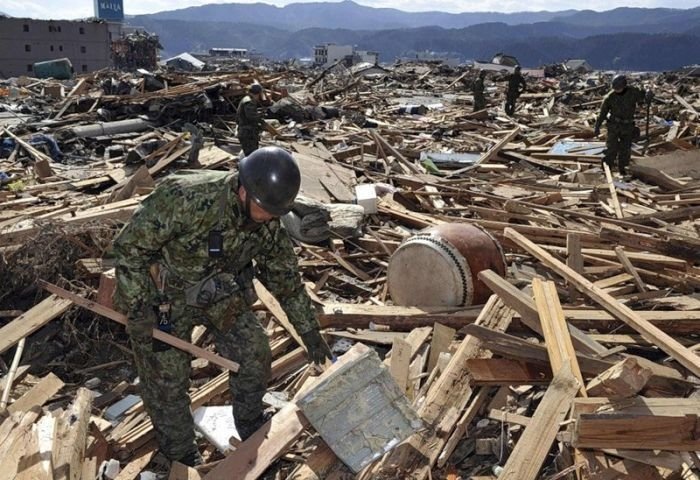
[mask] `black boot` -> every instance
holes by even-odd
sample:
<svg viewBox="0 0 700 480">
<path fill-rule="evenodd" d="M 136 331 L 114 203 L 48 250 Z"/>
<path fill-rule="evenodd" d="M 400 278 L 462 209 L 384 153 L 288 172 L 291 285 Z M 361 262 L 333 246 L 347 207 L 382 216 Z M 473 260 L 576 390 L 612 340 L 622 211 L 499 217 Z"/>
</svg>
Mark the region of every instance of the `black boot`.
<svg viewBox="0 0 700 480">
<path fill-rule="evenodd" d="M 266 410 L 259 416 L 256 419 L 249 421 L 244 420 L 236 421 L 236 427 L 240 438 L 243 442 L 258 430 L 273 416 L 273 412 L 269 410 Z"/>
<path fill-rule="evenodd" d="M 193 468 L 197 466 L 202 465 L 203 460 L 199 451 L 195 450 L 195 451 L 185 456 L 178 460 L 181 463 L 185 465 Z"/>
</svg>

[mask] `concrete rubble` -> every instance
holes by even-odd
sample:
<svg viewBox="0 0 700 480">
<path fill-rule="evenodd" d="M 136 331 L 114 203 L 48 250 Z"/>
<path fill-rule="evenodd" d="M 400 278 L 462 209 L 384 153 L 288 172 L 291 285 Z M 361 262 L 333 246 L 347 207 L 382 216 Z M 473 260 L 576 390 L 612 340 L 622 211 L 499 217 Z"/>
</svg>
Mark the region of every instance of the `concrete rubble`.
<svg viewBox="0 0 700 480">
<path fill-rule="evenodd" d="M 601 169 L 604 138 L 594 138 L 593 125 L 612 75 L 552 67 L 529 81 L 513 118 L 504 115 L 504 72 L 488 72 L 485 110 L 472 112 L 472 70 L 425 63 L 399 65 L 365 74 L 346 69 L 296 70 L 281 64 L 232 64 L 199 73 L 156 69 L 155 61 L 138 57 L 139 44 L 149 38 L 133 38 L 124 46 L 123 63 L 134 72 L 105 70 L 63 81 L 22 77 L 0 81 L 0 389 L 8 395 L 0 417 L 0 472 L 13 472 L 11 478 L 63 478 L 68 467 L 72 478 L 138 479 L 141 472 L 166 472 L 141 402 L 124 327 L 39 287 L 43 279 L 110 309 L 114 279 L 110 240 L 154 187 L 178 168 L 235 170 L 242 153 L 236 135 L 235 107 L 254 81 L 264 86 L 268 102 L 262 145 L 279 145 L 293 152 L 302 170 L 302 192 L 286 225 L 295 239 L 300 269 L 329 344 L 339 355 L 361 342 L 377 352 L 423 424 L 419 431 L 355 474 L 339 460 L 311 425 L 297 422 L 294 402 L 275 399 L 277 434 L 250 437 L 256 448 L 233 440 L 230 451 L 204 410 L 198 410 L 204 464 L 194 470 L 177 465 L 170 479 L 224 479 L 227 465 L 238 465 L 235 478 L 318 479 L 688 479 L 699 475 L 700 360 L 700 79 L 686 72 L 633 75 L 632 82 L 655 90 L 648 131 L 642 107 L 636 120 L 643 134 L 634 144 L 629 178 Z M 489 270 L 470 272 L 491 294 L 485 304 L 395 305 L 386 279 L 394 250 L 424 229 L 450 224 L 473 224 L 499 243 L 506 266 L 505 278 Z M 274 357 L 271 393 L 292 400 L 316 373 L 276 308 L 260 300 L 254 307 L 269 336 Z M 225 371 L 205 358 L 192 358 L 192 410 L 230 403 Z M 212 341 L 204 328 L 197 328 L 191 344 L 212 351 Z"/>
</svg>

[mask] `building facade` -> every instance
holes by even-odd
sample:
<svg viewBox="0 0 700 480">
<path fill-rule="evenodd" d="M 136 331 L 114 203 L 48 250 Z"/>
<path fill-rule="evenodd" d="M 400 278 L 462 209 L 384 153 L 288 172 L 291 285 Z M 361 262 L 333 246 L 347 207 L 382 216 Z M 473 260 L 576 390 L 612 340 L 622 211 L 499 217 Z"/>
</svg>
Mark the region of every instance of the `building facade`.
<svg viewBox="0 0 700 480">
<path fill-rule="evenodd" d="M 248 50 L 240 48 L 212 48 L 208 51 L 210 56 L 219 57 L 224 57 L 233 58 L 244 59 L 248 58 Z"/>
<path fill-rule="evenodd" d="M 354 53 L 354 47 L 349 45 L 337 45 L 329 42 L 328 44 L 318 45 L 314 47 L 314 61 L 317 66 L 327 66 L 349 57 L 352 57 Z"/>
<path fill-rule="evenodd" d="M 62 58 L 69 58 L 76 73 L 86 73 L 111 66 L 111 36 L 115 33 L 110 24 L 99 21 L 58 21 L 0 17 L 0 77 L 8 77 L 24 75 L 33 76 L 33 63 Z"/>
<path fill-rule="evenodd" d="M 355 55 L 359 57 L 359 63 L 369 63 L 376 66 L 379 62 L 379 53 L 374 51 L 360 50 L 356 50 Z"/>
</svg>

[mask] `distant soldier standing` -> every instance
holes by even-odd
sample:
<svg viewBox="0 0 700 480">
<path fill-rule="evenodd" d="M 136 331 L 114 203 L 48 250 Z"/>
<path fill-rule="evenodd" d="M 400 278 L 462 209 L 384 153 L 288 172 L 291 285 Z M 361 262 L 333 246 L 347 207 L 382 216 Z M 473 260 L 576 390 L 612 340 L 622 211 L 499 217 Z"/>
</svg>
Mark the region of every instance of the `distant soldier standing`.
<svg viewBox="0 0 700 480">
<path fill-rule="evenodd" d="M 247 156 L 259 148 L 259 140 L 260 132 L 265 128 L 265 124 L 261 109 L 263 88 L 260 84 L 254 83 L 249 90 L 249 95 L 245 96 L 240 102 L 237 110 L 238 126 L 238 137 L 245 156 Z"/>
<path fill-rule="evenodd" d="M 486 108 L 486 101 L 484 93 L 485 89 L 484 81 L 486 77 L 486 71 L 481 70 L 477 78 L 474 82 L 472 87 L 472 91 L 474 100 L 474 112 L 482 110 Z"/>
<path fill-rule="evenodd" d="M 607 120 L 607 138 L 603 161 L 611 168 L 617 163 L 620 174 L 625 175 L 631 156 L 631 145 L 634 140 L 639 137 L 639 129 L 635 127 L 634 117 L 637 105 L 650 104 L 653 98 L 653 94 L 649 89 L 645 92 L 639 88 L 628 86 L 627 80 L 624 75 L 616 75 L 612 82 L 613 90 L 606 95 L 603 101 L 600 112 L 595 125 L 595 135 L 599 136 L 602 123 Z"/>
<path fill-rule="evenodd" d="M 509 116 L 513 116 L 515 112 L 517 98 L 526 91 L 527 84 L 521 73 L 521 66 L 516 66 L 513 73 L 508 76 L 508 86 L 506 96 L 505 112 Z"/>
</svg>

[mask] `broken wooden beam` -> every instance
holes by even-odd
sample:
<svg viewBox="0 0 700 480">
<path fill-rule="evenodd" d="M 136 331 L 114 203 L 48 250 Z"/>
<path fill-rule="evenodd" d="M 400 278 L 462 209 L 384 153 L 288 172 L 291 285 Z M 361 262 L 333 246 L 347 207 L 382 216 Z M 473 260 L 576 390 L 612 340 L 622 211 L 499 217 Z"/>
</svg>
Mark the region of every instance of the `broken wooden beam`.
<svg viewBox="0 0 700 480">
<path fill-rule="evenodd" d="M 591 282 L 562 263 L 547 252 L 520 234 L 511 229 L 505 229 L 505 235 L 539 260 L 545 265 L 575 285 L 582 293 L 598 303 L 611 314 L 633 328 L 646 339 L 660 348 L 697 376 L 700 376 L 700 358 L 673 338 L 638 315 L 627 306 L 619 302 L 615 298 L 596 286 Z"/>
<path fill-rule="evenodd" d="M 199 358 L 205 359 L 221 367 L 236 373 L 239 367 L 237 363 L 194 345 L 179 338 L 154 328 L 152 331 L 154 338 Z M 128 322 L 128 318 L 124 315 L 71 292 L 39 279 L 39 285 L 46 290 L 56 295 L 64 298 L 80 306 L 123 325 L 126 326 Z"/>
<path fill-rule="evenodd" d="M 564 363 L 561 369 L 557 373 L 536 410 L 529 425 L 520 438 L 499 476 L 500 480 L 535 480 L 550 449 L 562 422 L 571 407 L 571 402 L 581 386 L 575 377 L 568 363 Z"/>
</svg>

